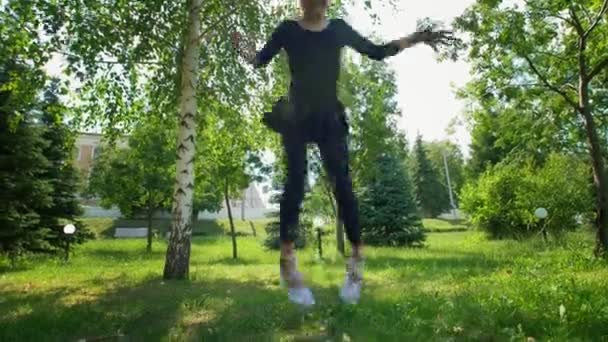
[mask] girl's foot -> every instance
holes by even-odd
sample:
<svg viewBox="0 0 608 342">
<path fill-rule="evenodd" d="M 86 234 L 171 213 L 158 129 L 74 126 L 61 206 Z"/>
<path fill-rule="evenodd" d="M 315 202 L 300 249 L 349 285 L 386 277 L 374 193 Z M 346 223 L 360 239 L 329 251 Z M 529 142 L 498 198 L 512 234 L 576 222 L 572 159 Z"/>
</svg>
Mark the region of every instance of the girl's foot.
<svg viewBox="0 0 608 342">
<path fill-rule="evenodd" d="M 346 265 L 346 275 L 344 283 L 342 288 L 340 292 L 340 296 L 342 300 L 346 303 L 351 304 L 357 304 L 360 298 L 362 283 L 363 261 L 362 257 L 356 257 L 354 256 L 349 258 Z"/>
<path fill-rule="evenodd" d="M 315 304 L 314 298 L 310 289 L 304 286 L 301 273 L 297 271 L 297 261 L 295 255 L 290 256 L 282 256 L 280 260 L 280 273 L 281 283 L 287 286 L 288 290 L 288 297 L 290 301 L 296 304 L 304 306 L 311 306 Z"/>
</svg>

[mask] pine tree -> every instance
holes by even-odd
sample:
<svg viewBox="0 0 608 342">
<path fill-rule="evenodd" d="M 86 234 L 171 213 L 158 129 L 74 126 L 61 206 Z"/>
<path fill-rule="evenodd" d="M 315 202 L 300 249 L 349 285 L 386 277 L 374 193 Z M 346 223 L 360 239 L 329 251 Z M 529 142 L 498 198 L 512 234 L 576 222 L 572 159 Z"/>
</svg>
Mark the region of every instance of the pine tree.
<svg viewBox="0 0 608 342">
<path fill-rule="evenodd" d="M 13 62 L 6 62 L 0 65 L 0 251 L 14 256 L 24 250 L 42 250 L 49 246 L 45 241 L 51 232 L 47 229 L 39 229 L 40 217 L 37 209 L 41 207 L 50 206 L 52 202 L 52 186 L 48 180 L 41 178 L 50 164 L 43 154 L 46 144 L 39 130 L 33 129 L 30 114 L 32 107 L 28 102 L 34 98 L 32 89 L 33 85 L 23 86 L 11 75 L 24 74 L 30 70 Z"/>
<path fill-rule="evenodd" d="M 73 135 L 63 121 L 66 109 L 59 101 L 56 95 L 59 91 L 58 82 L 53 82 L 49 89 L 45 92 L 41 110 L 42 114 L 40 119 L 42 136 L 46 143 L 43 153 L 49 163 L 46 171 L 41 177 L 49 182 L 52 186 L 50 206 L 39 207 L 40 226 L 52 232 L 47 239 L 52 247 L 62 247 L 64 240 L 62 231 L 64 225 L 68 222 L 74 224 L 77 228 L 73 238 L 77 242 L 82 242 L 92 236 L 83 224 L 78 220 L 78 216 L 82 215 L 82 209 L 79 204 L 77 196 L 80 184 L 79 173 L 71 162 L 71 153 L 74 147 Z"/>
<path fill-rule="evenodd" d="M 75 242 L 81 242 L 89 236 L 75 217 L 81 213 L 76 199 L 77 189 L 77 174 L 70 162 L 71 145 L 69 141 L 69 133 L 63 122 L 62 109 L 55 96 L 49 95 L 57 89 L 52 87 L 42 103 L 38 97 L 39 91 L 43 86 L 43 78 L 26 78 L 37 74 L 24 66 L 11 62 L 6 62 L 0 66 L 0 90 L 0 111 L 0 251 L 14 256 L 24 251 L 41 252 L 54 252 L 63 247 L 62 228 L 66 222 L 75 223 L 78 228 Z"/>
<path fill-rule="evenodd" d="M 428 217 L 436 217 L 450 208 L 449 200 L 447 192 L 440 179 L 440 173 L 433 166 L 427 155 L 421 136 L 419 135 L 414 146 L 413 175 L 414 184 L 416 197 L 418 202 L 419 209 L 423 216 Z"/>
<path fill-rule="evenodd" d="M 376 158 L 372 172 L 369 172 L 369 176 L 362 180 L 363 191 L 360 195 L 360 216 L 363 241 L 367 244 L 376 245 L 404 245 L 408 246 L 420 244 L 425 240 L 425 236 L 420 219 L 418 215 L 411 182 L 406 167 L 396 152 L 389 150 Z"/>
</svg>

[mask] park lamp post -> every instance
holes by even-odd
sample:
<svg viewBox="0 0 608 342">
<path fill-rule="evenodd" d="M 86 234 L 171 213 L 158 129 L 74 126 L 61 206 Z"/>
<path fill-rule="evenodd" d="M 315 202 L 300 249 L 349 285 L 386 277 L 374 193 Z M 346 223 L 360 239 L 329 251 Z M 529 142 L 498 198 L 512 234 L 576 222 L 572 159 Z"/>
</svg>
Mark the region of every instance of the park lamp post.
<svg viewBox="0 0 608 342">
<path fill-rule="evenodd" d="M 69 252 L 71 236 L 75 233 L 76 229 L 76 227 L 72 224 L 66 224 L 63 228 L 63 230 L 64 236 L 66 240 L 65 249 L 65 261 L 67 262 L 69 258 Z"/>
<path fill-rule="evenodd" d="M 543 235 L 544 240 L 547 241 L 547 234 L 545 221 L 548 216 L 548 211 L 544 208 L 540 207 L 535 210 L 534 214 L 540 221 L 542 225 L 542 227 L 541 231 Z"/>
</svg>

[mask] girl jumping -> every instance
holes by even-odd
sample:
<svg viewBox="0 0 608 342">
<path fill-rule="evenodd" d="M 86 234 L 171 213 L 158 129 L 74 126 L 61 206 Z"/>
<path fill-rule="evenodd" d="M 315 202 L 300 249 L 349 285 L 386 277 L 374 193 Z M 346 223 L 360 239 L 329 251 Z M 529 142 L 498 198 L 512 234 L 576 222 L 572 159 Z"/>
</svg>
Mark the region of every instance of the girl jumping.
<svg viewBox="0 0 608 342">
<path fill-rule="evenodd" d="M 345 280 L 340 292 L 341 299 L 348 303 L 355 303 L 359 300 L 362 281 L 362 266 L 363 256 L 357 204 L 350 175 L 347 141 L 348 130 L 344 110 L 337 96 L 337 84 L 340 72 L 341 49 L 347 46 L 374 60 L 383 60 L 419 43 L 424 43 L 433 46 L 446 40 L 450 32 L 444 31 L 434 32 L 430 31 L 416 32 L 410 35 L 383 45 L 377 45 L 363 37 L 342 19 L 327 19 L 327 11 L 330 0 L 300 0 L 301 16 L 298 20 L 286 20 L 280 23 L 262 49 L 256 53 L 252 45 L 243 44 L 239 34 L 233 34 L 233 45 L 247 61 L 257 68 L 265 66 L 283 49 L 287 53 L 291 78 L 289 93 L 285 100 L 278 103 L 265 120 L 268 125 L 281 134 L 287 161 L 287 178 L 280 204 L 280 239 L 281 243 L 280 274 L 282 280 L 287 286 L 289 299 L 295 303 L 308 306 L 314 304 L 314 297 L 304 283 L 301 275 L 298 271 L 294 247 L 301 204 L 304 197 L 304 186 L 306 171 L 306 146 L 310 143 L 317 143 L 326 170 L 333 182 L 339 209 L 353 253 L 347 261 Z"/>
</svg>

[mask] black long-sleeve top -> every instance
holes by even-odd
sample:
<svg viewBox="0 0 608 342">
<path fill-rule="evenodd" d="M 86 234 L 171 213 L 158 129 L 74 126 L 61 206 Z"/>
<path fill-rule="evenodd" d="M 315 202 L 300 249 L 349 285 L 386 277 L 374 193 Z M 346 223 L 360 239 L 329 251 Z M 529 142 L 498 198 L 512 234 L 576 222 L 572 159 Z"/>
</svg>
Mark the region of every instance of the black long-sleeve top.
<svg viewBox="0 0 608 342">
<path fill-rule="evenodd" d="M 312 31 L 304 28 L 295 20 L 285 20 L 277 27 L 263 48 L 259 52 L 254 63 L 255 67 L 262 67 L 266 65 L 283 49 L 287 52 L 291 76 L 290 97 L 296 107 L 304 107 L 313 110 L 329 108 L 337 103 L 337 84 L 340 73 L 340 65 L 341 49 L 346 45 L 375 60 L 381 60 L 387 57 L 395 55 L 399 52 L 399 48 L 393 44 L 376 45 L 361 35 L 342 19 L 332 19 L 323 31 Z"/>
</svg>

